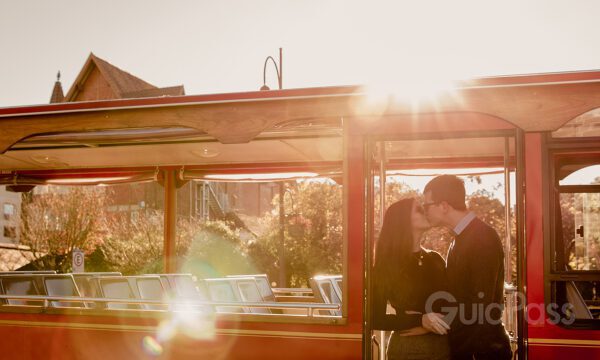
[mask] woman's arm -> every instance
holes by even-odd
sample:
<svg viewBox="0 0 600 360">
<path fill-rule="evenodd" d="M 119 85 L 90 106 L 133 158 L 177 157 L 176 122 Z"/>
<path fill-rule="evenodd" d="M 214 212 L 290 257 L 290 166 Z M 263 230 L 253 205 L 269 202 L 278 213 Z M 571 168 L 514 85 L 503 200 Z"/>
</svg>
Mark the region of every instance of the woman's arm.
<svg viewBox="0 0 600 360">
<path fill-rule="evenodd" d="M 394 330 L 407 330 L 412 328 L 421 326 L 421 322 L 422 314 L 412 312 L 408 313 L 404 312 L 408 309 L 398 310 L 396 314 L 386 314 L 388 299 L 383 288 L 374 282 L 372 302 L 372 320 L 373 328 L 379 330 L 385 330 L 389 331 Z"/>
</svg>

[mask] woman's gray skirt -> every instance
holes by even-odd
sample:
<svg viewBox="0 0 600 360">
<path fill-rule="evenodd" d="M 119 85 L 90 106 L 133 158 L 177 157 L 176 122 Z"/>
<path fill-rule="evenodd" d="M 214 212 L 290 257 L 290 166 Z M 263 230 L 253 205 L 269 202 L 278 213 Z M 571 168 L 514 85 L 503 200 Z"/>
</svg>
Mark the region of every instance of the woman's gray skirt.
<svg viewBox="0 0 600 360">
<path fill-rule="evenodd" d="M 408 336 L 402 336 L 392 333 L 387 349 L 387 360 L 393 360 L 416 359 L 445 360 L 450 358 L 450 353 L 447 336 L 430 333 L 422 335 Z"/>
</svg>

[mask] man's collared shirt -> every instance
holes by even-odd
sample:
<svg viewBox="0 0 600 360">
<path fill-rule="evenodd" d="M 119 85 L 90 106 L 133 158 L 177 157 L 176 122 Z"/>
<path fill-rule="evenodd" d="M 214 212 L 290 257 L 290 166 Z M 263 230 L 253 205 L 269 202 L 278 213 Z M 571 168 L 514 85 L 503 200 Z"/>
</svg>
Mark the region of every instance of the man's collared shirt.
<svg viewBox="0 0 600 360">
<path fill-rule="evenodd" d="M 460 235 L 476 216 L 472 211 L 469 211 L 458 223 L 453 230 L 454 235 L 456 236 Z"/>
</svg>

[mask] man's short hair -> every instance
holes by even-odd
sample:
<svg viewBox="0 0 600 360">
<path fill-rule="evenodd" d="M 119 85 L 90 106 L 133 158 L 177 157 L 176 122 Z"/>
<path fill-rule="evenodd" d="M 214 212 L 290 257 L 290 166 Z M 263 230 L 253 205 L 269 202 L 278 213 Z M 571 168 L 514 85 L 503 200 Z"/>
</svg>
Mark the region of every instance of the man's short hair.
<svg viewBox="0 0 600 360">
<path fill-rule="evenodd" d="M 463 211 L 466 210 L 465 197 L 466 194 L 463 180 L 454 175 L 440 175 L 431 180 L 424 188 L 424 193 L 430 191 L 432 195 L 432 200 L 435 202 L 440 202 L 445 201 L 454 209 Z"/>
</svg>

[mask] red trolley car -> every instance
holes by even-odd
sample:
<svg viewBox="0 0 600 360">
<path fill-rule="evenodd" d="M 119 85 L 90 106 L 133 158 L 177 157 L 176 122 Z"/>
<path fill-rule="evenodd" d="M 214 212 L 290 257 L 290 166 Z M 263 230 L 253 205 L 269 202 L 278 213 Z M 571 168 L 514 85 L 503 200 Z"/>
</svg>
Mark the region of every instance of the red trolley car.
<svg viewBox="0 0 600 360">
<path fill-rule="evenodd" d="M 177 192 L 181 183 L 191 180 L 297 179 L 314 177 L 332 179 L 342 190 L 342 276 L 315 278 L 328 284 L 320 297 L 317 283 L 311 302 L 301 298 L 301 290 L 260 288 L 267 293 L 228 301 L 211 296 L 198 300 L 200 305 L 218 309 L 208 315 L 197 307 L 191 309 L 143 297 L 158 287 L 183 288 L 173 274 L 132 278 L 113 276 L 95 277 L 102 291 L 84 293 L 85 285 L 71 286 L 82 275 L 38 274 L 5 275 L 1 280 L 0 333 L 2 358 L 92 359 L 165 358 L 317 358 L 321 359 L 382 358 L 385 336 L 372 330 L 370 320 L 370 274 L 373 246 L 382 214 L 394 193 L 388 185 L 400 179 L 446 172 L 482 176 L 495 174 L 501 183 L 496 194 L 504 206 L 504 222 L 498 225 L 505 240 L 507 258 L 505 323 L 512 336 L 518 358 L 562 358 L 571 355 L 592 358 L 600 356 L 600 300 L 596 291 L 600 278 L 600 121 L 600 71 L 473 79 L 456 83 L 433 98 L 373 97 L 363 87 L 336 87 L 58 104 L 0 109 L 0 182 L 17 191 L 31 190 L 31 186 L 53 184 L 107 184 L 157 180 L 164 186 L 164 246 L 166 274 L 179 271 L 175 255 Z M 130 297 L 120 298 L 118 289 L 135 281 L 138 291 Z M 295 295 L 284 303 L 280 292 L 287 291 Z M 235 280 L 222 277 L 215 286 Z M 248 275 L 259 285 L 261 276 Z M 30 290 L 19 293 L 20 284 Z M 240 311 L 217 311 L 221 307 Z"/>
</svg>

